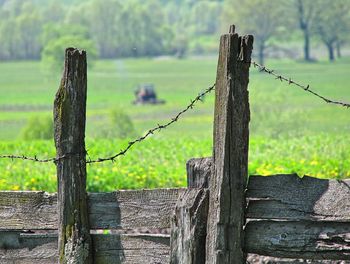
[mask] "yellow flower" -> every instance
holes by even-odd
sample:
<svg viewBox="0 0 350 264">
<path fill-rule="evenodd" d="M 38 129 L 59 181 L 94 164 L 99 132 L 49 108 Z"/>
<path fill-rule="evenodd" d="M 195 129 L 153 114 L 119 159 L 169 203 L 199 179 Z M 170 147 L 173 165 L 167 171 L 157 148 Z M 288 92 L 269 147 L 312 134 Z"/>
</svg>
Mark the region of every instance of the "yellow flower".
<svg viewBox="0 0 350 264">
<path fill-rule="evenodd" d="M 12 189 L 15 191 L 18 191 L 20 188 L 20 186 L 18 185 L 14 185 Z"/>
<path fill-rule="evenodd" d="M 310 163 L 310 165 L 318 165 L 318 161 L 316 160 L 312 160 Z"/>
</svg>

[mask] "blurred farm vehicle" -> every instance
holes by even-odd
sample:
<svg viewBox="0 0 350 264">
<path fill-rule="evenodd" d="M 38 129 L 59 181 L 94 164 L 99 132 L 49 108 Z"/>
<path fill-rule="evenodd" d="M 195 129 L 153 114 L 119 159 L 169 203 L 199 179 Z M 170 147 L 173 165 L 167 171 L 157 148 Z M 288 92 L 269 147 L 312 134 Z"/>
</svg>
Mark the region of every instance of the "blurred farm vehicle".
<svg viewBox="0 0 350 264">
<path fill-rule="evenodd" d="M 133 104 L 164 104 L 165 102 L 165 100 L 161 100 L 157 99 L 157 96 L 153 84 L 141 84 L 139 85 L 138 85 L 136 90 L 135 91 L 135 95 L 136 99 L 133 102 Z"/>
</svg>

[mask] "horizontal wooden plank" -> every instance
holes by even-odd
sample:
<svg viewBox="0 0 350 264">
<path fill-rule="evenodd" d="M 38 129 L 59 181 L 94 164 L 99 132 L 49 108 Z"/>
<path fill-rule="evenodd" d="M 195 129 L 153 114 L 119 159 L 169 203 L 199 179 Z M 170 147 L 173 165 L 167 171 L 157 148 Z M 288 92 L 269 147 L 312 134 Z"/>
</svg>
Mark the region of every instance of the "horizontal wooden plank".
<svg viewBox="0 0 350 264">
<path fill-rule="evenodd" d="M 170 228 L 170 221 L 178 196 L 186 190 L 184 189 L 156 189 L 154 190 L 140 190 L 120 191 L 105 193 L 89 193 L 88 198 L 90 225 L 92 229 L 116 229 L 121 228 L 125 229 L 144 228 Z M 57 195 L 44 192 L 8 192 L 4 191 L 0 193 L 0 230 L 17 229 L 17 230 L 26 229 L 30 230 L 47 229 L 57 229 Z"/>
<path fill-rule="evenodd" d="M 311 259 L 291 258 L 279 258 L 254 254 L 248 254 L 247 257 L 247 264 L 299 264 L 303 263 L 304 264 L 308 263 L 317 264 L 347 264 L 348 262 L 340 260 L 319 260 Z"/>
<path fill-rule="evenodd" d="M 289 258 L 323 259 L 350 260 L 350 223 L 336 222 L 321 222 L 305 221 L 301 222 L 293 221 L 274 221 L 267 220 L 263 221 L 249 221 L 245 228 L 245 246 L 246 252 L 276 257 Z"/>
<path fill-rule="evenodd" d="M 246 217 L 256 219 L 274 219 L 297 220 L 302 220 L 350 222 L 350 180 L 330 180 L 318 179 L 306 176 L 300 178 L 294 174 L 289 175 L 277 175 L 264 177 L 260 176 L 250 176 L 246 194 L 247 198 L 248 206 Z"/>
<path fill-rule="evenodd" d="M 92 238 L 94 246 L 94 263 L 99 264 L 104 264 L 123 263 L 127 264 L 144 263 L 158 263 L 160 264 L 169 262 L 169 246 L 170 240 L 169 236 L 163 235 L 106 235 L 94 234 Z M 0 232 L 0 263 L 5 264 L 34 264 L 32 263 L 41 264 L 56 264 L 58 259 L 57 234 L 22 234 L 19 232 Z"/>
</svg>

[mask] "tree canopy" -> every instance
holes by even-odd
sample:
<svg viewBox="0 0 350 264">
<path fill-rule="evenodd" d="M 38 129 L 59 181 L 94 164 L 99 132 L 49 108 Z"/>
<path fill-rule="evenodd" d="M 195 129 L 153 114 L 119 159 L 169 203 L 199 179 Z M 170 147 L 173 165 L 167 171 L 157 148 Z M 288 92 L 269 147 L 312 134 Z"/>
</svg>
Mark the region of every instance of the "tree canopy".
<svg viewBox="0 0 350 264">
<path fill-rule="evenodd" d="M 77 41 L 88 48 L 100 58 L 135 57 L 170 55 L 182 57 L 188 53 L 217 52 L 217 41 L 220 33 L 227 32 L 228 24 L 236 24 L 238 30 L 255 35 L 255 45 L 254 54 L 263 62 L 265 55 L 274 50 L 279 43 L 294 38 L 303 46 L 305 60 L 311 60 L 311 51 L 312 43 L 323 43 L 329 52 L 329 58 L 334 60 L 334 48 L 340 56 L 340 49 L 348 42 L 350 2 L 346 0 L 194 0 L 132 0 L 128 1 L 118 0 L 63 0 L 0 0 L 0 60 L 47 59 L 49 52 L 64 52 L 60 49 Z"/>
</svg>

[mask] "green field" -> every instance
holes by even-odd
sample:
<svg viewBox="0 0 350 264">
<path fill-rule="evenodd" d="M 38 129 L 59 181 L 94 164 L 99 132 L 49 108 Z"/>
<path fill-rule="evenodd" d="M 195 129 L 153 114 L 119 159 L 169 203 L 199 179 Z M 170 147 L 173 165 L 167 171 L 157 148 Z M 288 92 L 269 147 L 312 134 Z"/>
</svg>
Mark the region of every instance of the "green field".
<svg viewBox="0 0 350 264">
<path fill-rule="evenodd" d="M 296 173 L 300 175 L 308 174 L 323 178 L 344 178 L 350 176 L 350 136 L 350 110 L 336 106 L 328 105 L 298 88 L 280 82 L 252 68 L 250 78 L 251 132 L 249 174 Z M 139 135 L 159 123 L 167 121 L 187 104 L 199 93 L 215 82 L 217 57 L 204 57 L 179 60 L 170 58 L 97 61 L 88 74 L 87 148 L 91 158 L 107 156 L 118 151 L 127 144 L 127 140 L 109 139 L 101 139 L 100 128 L 107 124 L 109 111 L 115 107 L 123 108 L 131 117 Z M 113 163 L 99 164 L 88 166 L 88 188 L 92 191 L 102 191 L 126 188 L 147 188 L 181 186 L 186 184 L 185 163 L 190 157 L 210 156 L 212 151 L 212 129 L 214 97 L 212 93 L 206 97 L 204 102 L 199 104 L 172 127 L 155 135 L 151 139 L 136 146 L 124 157 Z M 43 74 L 40 62 L 9 62 L 0 64 L 0 154 L 18 154 L 37 155 L 41 157 L 54 156 L 53 141 L 24 141 L 20 139 L 20 132 L 29 117 L 51 115 L 53 99 L 59 83 L 59 75 L 49 78 Z M 322 62 L 308 64 L 285 60 L 268 61 L 267 66 L 310 86 L 322 94 L 334 99 L 350 101 L 350 58 L 345 58 L 334 63 Z M 51 164 L 40 164 L 23 161 L 0 160 L 0 189 L 13 190 L 19 189 L 56 191 L 55 166 Z M 167 100 L 165 105 L 151 106 L 134 106 L 130 103 L 134 98 L 133 91 L 138 83 L 154 83 L 159 98 Z"/>
</svg>

